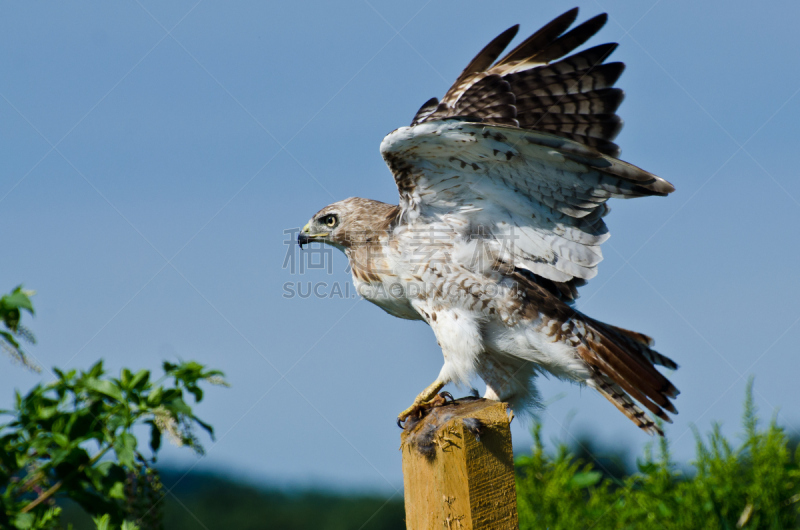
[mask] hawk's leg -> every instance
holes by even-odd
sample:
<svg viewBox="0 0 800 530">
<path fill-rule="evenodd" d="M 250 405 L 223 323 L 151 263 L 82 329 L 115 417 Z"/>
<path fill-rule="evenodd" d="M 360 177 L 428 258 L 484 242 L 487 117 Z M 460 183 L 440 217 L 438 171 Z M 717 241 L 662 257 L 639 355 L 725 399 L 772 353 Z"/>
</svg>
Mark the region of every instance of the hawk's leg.
<svg viewBox="0 0 800 530">
<path fill-rule="evenodd" d="M 436 380 L 418 395 L 411 406 L 398 416 L 398 424 L 409 418 L 421 418 L 424 413 L 433 407 L 444 405 L 448 397 L 452 400 L 452 396 L 446 393 L 436 396 L 445 384 L 451 382 L 467 384 L 474 373 L 478 356 L 483 351 L 481 322 L 473 313 L 456 308 L 448 308 L 433 300 L 416 300 L 411 304 L 431 327 L 441 348 L 445 362 Z"/>
<path fill-rule="evenodd" d="M 402 427 L 402 423 L 411 416 L 421 416 L 424 411 L 434 406 L 440 405 L 446 403 L 446 397 L 437 395 L 444 386 L 446 384 L 437 379 L 420 393 L 415 399 L 412 405 L 398 415 L 398 425 Z M 448 395 L 449 397 L 449 393 L 442 393 Z"/>
</svg>

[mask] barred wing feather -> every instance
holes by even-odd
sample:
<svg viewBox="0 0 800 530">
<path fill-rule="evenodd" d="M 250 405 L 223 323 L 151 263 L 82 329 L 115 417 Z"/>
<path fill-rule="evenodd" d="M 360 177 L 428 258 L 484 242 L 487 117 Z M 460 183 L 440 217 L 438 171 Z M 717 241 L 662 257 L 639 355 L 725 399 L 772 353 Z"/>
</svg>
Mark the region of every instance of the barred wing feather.
<svg viewBox="0 0 800 530">
<path fill-rule="evenodd" d="M 598 15 L 570 29 L 578 14 L 577 7 L 552 20 L 500 59 L 501 54 L 519 31 L 516 25 L 497 36 L 473 58 L 441 100 L 432 97 L 420 108 L 409 127 L 399 129 L 386 137 L 380 149 L 394 174 L 401 195 L 402 219 L 406 222 L 420 222 L 419 218 L 459 216 L 469 238 L 477 231 L 487 233 L 495 258 L 553 281 L 556 292 L 567 301 L 577 297 L 576 286 L 593 277 L 602 256 L 600 245 L 609 236 L 603 218 L 608 211 L 606 201 L 612 197 L 626 198 L 650 195 L 665 195 L 675 190 L 669 183 L 641 169 L 616 159 L 621 151 L 613 141 L 623 126 L 616 111 L 623 99 L 623 91 L 613 86 L 625 68 L 621 62 L 603 63 L 618 45 L 614 43 L 601 44 L 568 56 L 600 30 L 607 21 L 607 14 Z"/>
<path fill-rule="evenodd" d="M 456 119 L 444 119 L 401 128 L 389 134 L 381 143 L 381 153 L 392 171 L 400 194 L 401 223 L 424 225 L 433 222 L 448 222 L 462 232 L 465 242 L 478 233 L 484 238 L 496 259 L 556 282 L 591 279 L 596 273 L 596 267 L 603 257 L 599 246 L 609 237 L 603 217 L 607 211 L 606 202 L 609 198 L 627 198 L 651 195 L 666 195 L 674 189 L 668 182 L 642 169 L 599 152 L 578 142 L 544 132 Z"/>
<path fill-rule="evenodd" d="M 543 27 L 498 61 L 500 55 L 517 33 L 519 26 L 513 26 L 494 39 L 470 62 L 440 102 L 435 98 L 428 100 L 415 115 L 411 125 L 454 117 L 471 117 L 490 124 L 506 125 L 548 132 L 572 139 L 612 156 L 619 156 L 619 148 L 613 141 L 623 124 L 615 113 L 624 97 L 623 91 L 612 87 L 624 70 L 622 62 L 602 64 L 617 47 L 615 43 L 602 44 L 567 57 L 565 56 L 583 44 L 602 28 L 608 19 L 606 14 L 599 15 L 567 31 L 576 19 L 579 10 L 575 8 L 558 17 Z"/>
</svg>

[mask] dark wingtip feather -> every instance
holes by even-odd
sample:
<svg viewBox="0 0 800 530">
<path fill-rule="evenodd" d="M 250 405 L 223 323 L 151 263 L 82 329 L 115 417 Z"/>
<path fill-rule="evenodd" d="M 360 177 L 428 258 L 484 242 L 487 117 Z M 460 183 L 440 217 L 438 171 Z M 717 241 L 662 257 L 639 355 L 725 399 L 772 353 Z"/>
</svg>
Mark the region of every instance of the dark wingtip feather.
<svg viewBox="0 0 800 530">
<path fill-rule="evenodd" d="M 520 26 L 516 24 L 504 31 L 483 48 L 470 62 L 461 73 L 454 84 L 454 87 L 458 85 L 470 75 L 487 70 L 501 54 L 516 35 Z"/>
<path fill-rule="evenodd" d="M 505 64 L 526 59 L 530 57 L 535 53 L 555 40 L 574 23 L 578 14 L 578 8 L 576 7 L 564 13 L 547 24 L 538 30 L 510 52 L 497 63 L 498 65 Z"/>
<path fill-rule="evenodd" d="M 598 32 L 606 23 L 608 18 L 607 14 L 603 13 L 592 18 L 577 26 L 554 41 L 539 53 L 535 55 L 536 61 L 549 62 L 565 55 L 582 45 Z"/>
<path fill-rule="evenodd" d="M 494 62 L 517 33 L 519 26 L 515 24 L 493 39 L 468 65 L 438 105 L 433 99 L 426 102 L 412 121 L 412 125 L 427 121 L 452 117 L 473 118 L 489 123 L 539 130 L 581 143 L 597 153 L 619 158 L 620 150 L 613 140 L 622 128 L 622 121 L 614 115 L 625 94 L 613 86 L 626 68 L 622 62 L 603 63 L 617 47 L 616 43 L 602 44 L 568 55 L 597 33 L 608 22 L 608 14 L 600 14 L 570 29 L 578 14 L 577 6 L 550 21 L 492 66 Z M 643 194 L 666 194 L 673 190 L 659 182 L 642 182 Z"/>
</svg>

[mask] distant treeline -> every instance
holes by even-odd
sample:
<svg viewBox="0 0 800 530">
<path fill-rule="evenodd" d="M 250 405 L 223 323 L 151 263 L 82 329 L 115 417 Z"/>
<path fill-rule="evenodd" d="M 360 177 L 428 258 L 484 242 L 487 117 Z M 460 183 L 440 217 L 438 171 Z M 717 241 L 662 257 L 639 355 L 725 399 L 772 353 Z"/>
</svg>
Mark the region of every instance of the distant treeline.
<svg viewBox="0 0 800 530">
<path fill-rule="evenodd" d="M 193 472 L 185 476 L 183 472 L 166 469 L 160 471 L 164 489 L 172 491 L 161 502 L 165 530 L 215 530 L 219 529 L 252 530 L 276 529 L 297 530 L 405 530 L 403 498 L 399 495 L 392 499 L 378 496 L 361 496 L 311 491 L 288 492 L 277 489 L 255 486 L 207 472 Z M 63 521 L 73 523 L 75 530 L 95 529 L 90 519 L 74 505 L 65 507 Z"/>
</svg>

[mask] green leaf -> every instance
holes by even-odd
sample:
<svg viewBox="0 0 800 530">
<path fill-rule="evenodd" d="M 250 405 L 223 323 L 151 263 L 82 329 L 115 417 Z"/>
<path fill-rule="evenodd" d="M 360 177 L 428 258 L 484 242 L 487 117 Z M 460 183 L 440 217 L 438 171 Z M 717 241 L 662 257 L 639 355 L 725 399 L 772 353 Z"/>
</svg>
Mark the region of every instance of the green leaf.
<svg viewBox="0 0 800 530">
<path fill-rule="evenodd" d="M 577 473 L 570 479 L 570 485 L 574 488 L 585 488 L 593 486 L 599 482 L 602 477 L 601 473 L 597 471 L 586 471 Z"/>
<path fill-rule="evenodd" d="M 53 433 L 53 439 L 55 443 L 62 447 L 66 447 L 69 445 L 70 441 L 68 437 L 65 434 L 61 433 Z"/>
<path fill-rule="evenodd" d="M 12 334 L 4 331 L 0 331 L 0 336 L 1 336 L 7 341 L 15 348 L 19 348 L 20 346 L 18 342 L 17 342 Z"/>
<path fill-rule="evenodd" d="M 163 388 L 159 386 L 150 393 L 147 398 L 147 405 L 153 407 L 157 407 L 161 404 L 163 396 Z"/>
<path fill-rule="evenodd" d="M 50 406 L 48 407 L 43 407 L 38 410 L 38 419 L 43 420 L 47 420 L 60 413 L 57 406 Z"/>
<path fill-rule="evenodd" d="M 181 414 L 192 415 L 192 409 L 187 405 L 183 399 L 179 397 L 175 397 L 175 398 L 169 401 L 164 403 L 165 408 L 177 415 Z"/>
<path fill-rule="evenodd" d="M 130 388 L 135 389 L 141 390 L 145 386 L 149 380 L 150 372 L 149 370 L 139 370 L 133 377 L 130 383 Z"/>
<path fill-rule="evenodd" d="M 123 467 L 133 468 L 134 464 L 134 455 L 137 445 L 137 440 L 130 432 L 122 432 L 114 441 L 113 446 L 119 462 Z"/>
<path fill-rule="evenodd" d="M 16 309 L 26 309 L 30 314 L 34 314 L 34 309 L 31 301 L 28 295 L 28 292 L 22 290 L 22 286 L 20 285 L 14 289 L 11 293 L 0 298 L 0 306 L 3 310 Z"/>
<path fill-rule="evenodd" d="M 126 498 L 124 484 L 123 482 L 115 482 L 113 486 L 108 490 L 109 497 L 122 500 Z"/>
<path fill-rule="evenodd" d="M 118 386 L 110 381 L 97 379 L 93 377 L 84 379 L 84 384 L 87 388 L 96 392 L 112 398 L 123 403 L 124 399 L 122 393 Z"/>
<path fill-rule="evenodd" d="M 14 520 L 15 527 L 20 530 L 27 530 L 32 528 L 35 521 L 35 515 L 31 513 L 21 513 L 16 516 Z"/>
<path fill-rule="evenodd" d="M 97 378 L 104 374 L 105 372 L 103 365 L 103 360 L 101 359 L 94 364 L 90 368 L 86 374 L 90 377 Z"/>
<path fill-rule="evenodd" d="M 192 419 L 200 425 L 203 429 L 207 431 L 210 436 L 213 441 L 214 439 L 214 431 L 212 426 L 211 425 L 204 422 L 195 416 L 192 416 Z"/>
<path fill-rule="evenodd" d="M 196 402 L 201 402 L 203 398 L 203 393 L 202 389 L 198 387 L 193 385 L 193 386 L 186 387 L 188 391 L 193 394 L 194 397 Z"/>
<path fill-rule="evenodd" d="M 110 525 L 111 519 L 109 514 L 103 514 L 105 515 L 94 517 L 92 519 L 96 526 L 96 530 L 110 530 Z"/>
<path fill-rule="evenodd" d="M 126 368 L 122 368 L 120 379 L 123 387 L 127 389 L 131 388 L 130 387 L 130 383 L 132 378 L 132 372 Z"/>
</svg>

